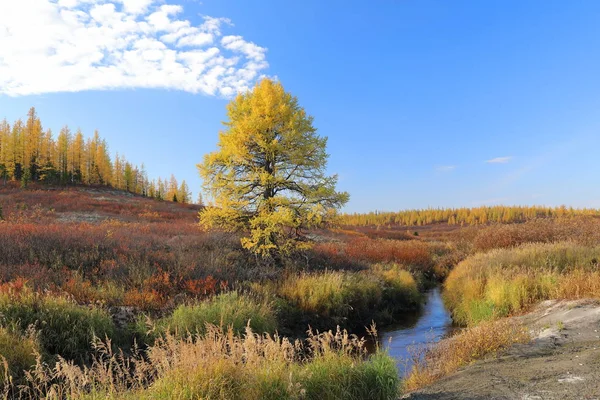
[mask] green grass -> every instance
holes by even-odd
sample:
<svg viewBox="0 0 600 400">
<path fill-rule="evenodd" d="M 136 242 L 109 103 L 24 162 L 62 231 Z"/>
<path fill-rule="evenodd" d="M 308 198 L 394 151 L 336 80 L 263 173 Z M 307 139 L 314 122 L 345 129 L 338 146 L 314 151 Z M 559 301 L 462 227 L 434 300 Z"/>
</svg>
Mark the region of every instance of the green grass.
<svg viewBox="0 0 600 400">
<path fill-rule="evenodd" d="M 587 297 L 600 298 L 600 246 L 593 247 L 580 245 L 572 242 L 543 244 L 529 244 L 514 248 L 500 249 L 474 255 L 461 262 L 449 275 L 445 283 L 444 297 L 456 323 L 467 325 L 475 325 L 482 321 L 490 320 L 520 312 L 536 302 L 548 299 L 569 299 Z"/>
<path fill-rule="evenodd" d="M 92 342 L 95 336 L 102 338 L 114 336 L 115 330 L 111 317 L 103 310 L 90 307 L 80 306 L 65 298 L 29 293 L 25 293 L 18 295 L 11 295 L 7 293 L 0 293 L 0 326 L 7 327 L 13 327 L 23 334 L 32 329 L 38 332 L 40 346 L 47 355 L 59 355 L 65 358 L 78 361 L 87 360 L 92 349 Z"/>
<path fill-rule="evenodd" d="M 225 328 L 231 327 L 236 334 L 243 332 L 248 325 L 255 331 L 273 333 L 277 328 L 277 321 L 271 305 L 265 301 L 259 301 L 248 295 L 244 295 L 237 292 L 228 292 L 193 305 L 182 305 L 176 308 L 172 315 L 163 319 L 158 322 L 160 331 L 168 331 L 173 334 L 184 336 L 188 334 L 204 333 L 207 323 Z"/>
<path fill-rule="evenodd" d="M 417 283 L 411 273 L 396 264 L 374 265 L 371 270 L 358 272 L 334 271 L 290 276 L 277 287 L 277 294 L 287 301 L 304 316 L 304 320 L 313 326 L 322 327 L 340 325 L 346 327 L 361 327 L 369 324 L 373 320 L 378 321 L 398 314 L 403 311 L 416 310 L 421 303 L 422 297 L 419 291 Z"/>
<path fill-rule="evenodd" d="M 5 384 L 6 376 L 10 376 L 20 382 L 23 377 L 23 371 L 28 370 L 37 363 L 35 353 L 40 351 L 36 338 L 32 337 L 28 337 L 12 332 L 6 328 L 0 327 L 0 385 Z"/>
</svg>

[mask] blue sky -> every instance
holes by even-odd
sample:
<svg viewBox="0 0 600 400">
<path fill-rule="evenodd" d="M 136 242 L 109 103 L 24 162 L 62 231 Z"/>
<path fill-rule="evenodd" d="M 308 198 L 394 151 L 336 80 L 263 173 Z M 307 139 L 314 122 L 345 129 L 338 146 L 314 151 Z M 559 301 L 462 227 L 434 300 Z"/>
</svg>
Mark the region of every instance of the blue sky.
<svg viewBox="0 0 600 400">
<path fill-rule="evenodd" d="M 600 207 L 600 23 L 600 1 L 373 1 L 278 1 L 186 0 L 25 0 L 0 6 L 0 116 L 10 121 L 24 116 L 30 106 L 36 106 L 45 128 L 81 127 L 88 136 L 97 128 L 115 152 L 124 153 L 133 163 L 145 163 L 151 177 L 174 174 L 198 191 L 201 183 L 195 167 L 205 153 L 214 150 L 229 95 L 252 86 L 261 75 L 277 77 L 315 120 L 319 133 L 329 137 L 330 171 L 339 174 L 339 188 L 352 194 L 346 212 L 413 208 L 516 204 L 570 205 L 580 207 Z M 30 27 L 31 9 L 39 10 L 34 28 Z M 145 22 L 135 26 L 117 24 L 125 21 Z M 118 40 L 132 40 L 123 51 Z M 169 56 L 176 53 L 178 65 Z"/>
</svg>

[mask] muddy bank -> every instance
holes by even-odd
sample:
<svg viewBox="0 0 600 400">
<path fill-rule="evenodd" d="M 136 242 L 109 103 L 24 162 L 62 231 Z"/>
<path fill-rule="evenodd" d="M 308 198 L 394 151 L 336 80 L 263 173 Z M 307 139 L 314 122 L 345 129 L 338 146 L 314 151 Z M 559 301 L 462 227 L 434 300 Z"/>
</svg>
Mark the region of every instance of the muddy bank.
<svg viewBox="0 0 600 400">
<path fill-rule="evenodd" d="M 546 301 L 537 306 L 531 313 L 515 318 L 521 321 L 532 330 L 534 339 L 531 343 L 514 346 L 497 357 L 481 360 L 460 370 L 456 373 L 437 382 L 430 386 L 405 396 L 404 398 L 424 400 L 463 399 L 467 400 L 500 399 L 537 399 L 541 400 L 578 399 L 600 399 L 600 303 L 596 301 L 581 300 L 577 301 Z"/>
</svg>

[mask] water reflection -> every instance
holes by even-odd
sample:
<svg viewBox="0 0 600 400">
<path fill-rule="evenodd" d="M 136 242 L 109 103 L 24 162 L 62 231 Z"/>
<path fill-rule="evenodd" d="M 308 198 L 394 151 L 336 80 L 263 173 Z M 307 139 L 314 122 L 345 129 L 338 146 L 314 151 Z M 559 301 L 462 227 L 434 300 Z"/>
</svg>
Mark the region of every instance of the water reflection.
<svg viewBox="0 0 600 400">
<path fill-rule="evenodd" d="M 381 345 L 386 348 L 390 355 L 396 359 L 401 375 L 405 375 L 407 371 L 410 371 L 410 349 L 420 345 L 424 345 L 433 341 L 438 341 L 449 333 L 452 327 L 452 321 L 449 313 L 444 306 L 441 296 L 439 287 L 427 293 L 427 299 L 425 304 L 421 313 L 410 316 L 400 324 L 389 327 L 379 333 Z"/>
</svg>

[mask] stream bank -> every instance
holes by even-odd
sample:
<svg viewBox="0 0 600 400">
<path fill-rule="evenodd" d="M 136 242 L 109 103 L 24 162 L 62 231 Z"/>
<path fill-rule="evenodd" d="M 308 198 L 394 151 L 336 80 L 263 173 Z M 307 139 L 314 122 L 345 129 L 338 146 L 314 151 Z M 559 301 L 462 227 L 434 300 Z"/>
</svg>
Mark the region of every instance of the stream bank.
<svg viewBox="0 0 600 400">
<path fill-rule="evenodd" d="M 544 301 L 527 314 L 513 318 L 529 328 L 534 339 L 529 343 L 514 346 L 496 357 L 492 356 L 476 362 L 461 369 L 457 372 L 429 386 L 404 396 L 409 399 L 422 400 L 528 399 L 551 400 L 559 400 L 600 399 L 600 303 L 592 300 L 577 300 L 573 301 Z"/>
</svg>

